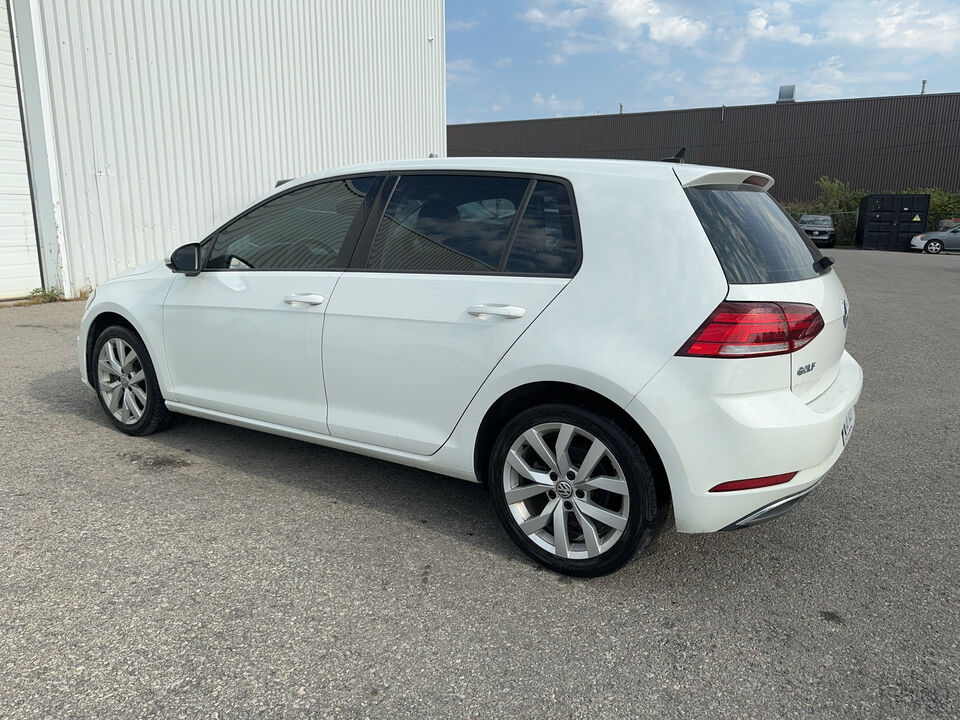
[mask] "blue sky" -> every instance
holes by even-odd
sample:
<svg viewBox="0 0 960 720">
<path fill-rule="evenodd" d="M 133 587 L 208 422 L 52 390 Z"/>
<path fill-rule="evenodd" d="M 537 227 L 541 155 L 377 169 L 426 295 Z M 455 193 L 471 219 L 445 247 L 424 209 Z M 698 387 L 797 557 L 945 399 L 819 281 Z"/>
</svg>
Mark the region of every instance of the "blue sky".
<svg viewBox="0 0 960 720">
<path fill-rule="evenodd" d="M 780 84 L 796 84 L 798 101 L 918 93 L 923 79 L 928 81 L 927 92 L 960 91 L 960 0 L 770 0 L 523 0 L 519 2 L 446 0 L 447 116 L 448 123 L 476 122 L 617 112 L 621 101 L 625 112 L 773 102 Z"/>
</svg>

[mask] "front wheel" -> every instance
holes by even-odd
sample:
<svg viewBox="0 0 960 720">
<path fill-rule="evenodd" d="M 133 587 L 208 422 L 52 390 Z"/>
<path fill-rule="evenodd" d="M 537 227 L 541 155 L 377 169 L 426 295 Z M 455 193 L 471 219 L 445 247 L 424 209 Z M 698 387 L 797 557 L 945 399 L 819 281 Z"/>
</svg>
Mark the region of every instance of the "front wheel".
<svg viewBox="0 0 960 720">
<path fill-rule="evenodd" d="M 542 405 L 522 412 L 504 427 L 492 449 L 488 484 L 498 515 L 509 535 L 531 558 L 560 573 L 581 576 L 596 576 L 612 572 L 626 563 L 638 550 L 650 544 L 663 522 L 666 498 L 658 496 L 655 479 L 643 451 L 636 441 L 613 420 L 580 407 L 561 405 Z"/>
<path fill-rule="evenodd" d="M 152 433 L 167 425 L 172 415 L 165 405 L 149 355 L 141 339 L 127 328 L 120 326 L 110 326 L 100 334 L 94 346 L 92 379 L 101 405 L 114 427 L 127 434 L 134 435 L 146 435 Z"/>
<path fill-rule="evenodd" d="M 934 239 L 927 242 L 924 248 L 924 252 L 931 254 L 939 254 L 943 249 L 943 243 L 939 240 Z"/>
</svg>

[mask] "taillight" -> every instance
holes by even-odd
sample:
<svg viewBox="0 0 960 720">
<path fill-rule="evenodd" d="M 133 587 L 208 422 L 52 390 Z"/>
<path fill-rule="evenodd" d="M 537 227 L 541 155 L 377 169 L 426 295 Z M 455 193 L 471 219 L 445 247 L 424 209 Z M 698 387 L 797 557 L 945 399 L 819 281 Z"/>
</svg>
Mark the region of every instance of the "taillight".
<svg viewBox="0 0 960 720">
<path fill-rule="evenodd" d="M 709 492 L 721 492 L 751 489 L 776 485 L 788 482 L 796 476 L 798 472 L 790 472 L 783 474 L 740 480 L 724 482 L 710 488 Z"/>
<path fill-rule="evenodd" d="M 800 303 L 785 303 L 724 301 L 717 308 L 676 354 L 684 356 L 723 358 L 737 358 L 767 356 L 791 353 L 805 346 L 823 329 L 824 325 L 821 315 L 814 306 Z"/>
</svg>

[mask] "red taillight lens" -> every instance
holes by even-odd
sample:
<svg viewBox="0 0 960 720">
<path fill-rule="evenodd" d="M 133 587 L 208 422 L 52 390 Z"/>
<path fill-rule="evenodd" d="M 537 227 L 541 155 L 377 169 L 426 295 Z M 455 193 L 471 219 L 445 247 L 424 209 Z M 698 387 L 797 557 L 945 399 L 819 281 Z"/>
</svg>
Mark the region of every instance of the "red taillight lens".
<svg viewBox="0 0 960 720">
<path fill-rule="evenodd" d="M 712 487 L 708 492 L 721 492 L 751 489 L 776 485 L 788 482 L 796 476 L 797 472 L 791 472 L 782 474 L 770 476 L 725 482 Z"/>
<path fill-rule="evenodd" d="M 691 337 L 676 354 L 684 356 L 727 358 L 736 358 L 766 356 L 790 353 L 808 344 L 822 329 L 824 325 L 818 310 L 812 305 L 796 303 L 779 303 L 724 301 Z"/>
</svg>

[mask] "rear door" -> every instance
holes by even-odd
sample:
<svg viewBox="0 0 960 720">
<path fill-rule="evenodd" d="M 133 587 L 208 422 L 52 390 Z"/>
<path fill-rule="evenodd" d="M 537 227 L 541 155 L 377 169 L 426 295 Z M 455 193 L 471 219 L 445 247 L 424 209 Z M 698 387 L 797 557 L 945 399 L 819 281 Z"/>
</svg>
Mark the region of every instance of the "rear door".
<svg viewBox="0 0 960 720">
<path fill-rule="evenodd" d="M 579 245 L 571 189 L 561 180 L 512 175 L 423 173 L 391 178 L 384 190 L 384 213 L 366 227 L 354 262 L 341 278 L 326 313 L 322 355 L 331 435 L 419 454 L 432 454 L 444 443 L 477 390 L 509 348 L 569 281 L 579 264 Z"/>
</svg>

